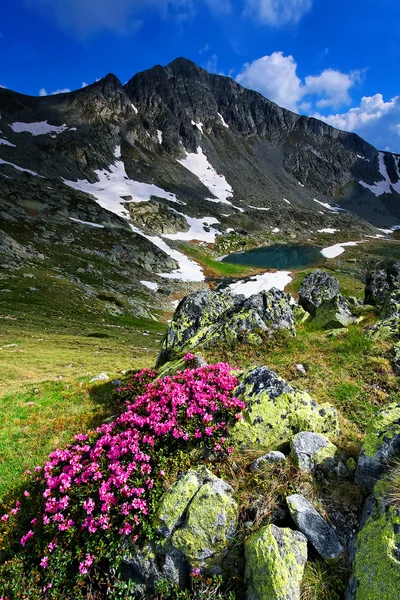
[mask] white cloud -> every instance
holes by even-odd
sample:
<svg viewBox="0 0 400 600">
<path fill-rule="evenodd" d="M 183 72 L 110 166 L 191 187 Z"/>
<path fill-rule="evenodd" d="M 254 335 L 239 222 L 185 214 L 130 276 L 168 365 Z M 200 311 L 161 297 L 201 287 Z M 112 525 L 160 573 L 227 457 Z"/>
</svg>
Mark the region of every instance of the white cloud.
<svg viewBox="0 0 400 600">
<path fill-rule="evenodd" d="M 50 95 L 54 95 L 58 94 L 67 93 L 71 91 L 69 88 L 64 88 L 62 89 L 58 89 L 50 93 Z M 49 95 L 46 89 L 44 87 L 39 90 L 39 96 L 43 97 Z"/>
<path fill-rule="evenodd" d="M 88 86 L 88 84 L 84 81 L 82 81 L 81 88 L 84 88 Z"/>
<path fill-rule="evenodd" d="M 236 80 L 246 87 L 257 90 L 273 101 L 284 107 L 297 112 L 301 110 L 305 111 L 311 109 L 310 97 L 315 97 L 316 106 L 320 108 L 328 106 L 337 107 L 351 102 L 349 91 L 360 79 L 361 71 L 354 71 L 348 74 L 332 69 L 327 69 L 315 76 L 307 76 L 303 83 L 297 74 L 297 64 L 292 55 L 286 56 L 280 51 L 260 58 L 249 64 L 244 65 L 242 72 L 237 76 Z"/>
<path fill-rule="evenodd" d="M 0 88 L 4 89 L 8 89 L 7 86 L 3 85 L 0 85 Z"/>
<path fill-rule="evenodd" d="M 276 27 L 287 25 L 296 25 L 301 19 L 312 7 L 312 0 L 246 0 L 245 7 L 245 14 L 251 16 L 265 24 Z"/>
<path fill-rule="evenodd" d="M 328 106 L 337 107 L 350 103 L 351 99 L 348 90 L 361 80 L 361 71 L 353 71 L 348 74 L 332 69 L 327 69 L 317 76 L 307 76 L 305 79 L 305 84 L 307 95 L 316 94 L 322 98 L 315 103 L 320 108 Z"/>
<path fill-rule="evenodd" d="M 284 56 L 282 52 L 275 52 L 270 55 L 262 57 L 254 61 L 250 64 L 245 64 L 243 71 L 235 78 L 239 83 L 251 89 L 257 90 L 268 98 L 282 106 L 291 110 L 297 111 L 297 103 L 303 98 L 303 93 L 300 78 L 296 75 L 297 64 L 292 56 Z"/>
<path fill-rule="evenodd" d="M 345 112 L 328 115 L 323 115 L 318 112 L 311 115 L 339 129 L 358 133 L 362 137 L 379 149 L 388 148 L 398 152 L 400 151 L 399 137 L 400 133 L 400 96 L 394 97 L 390 100 L 385 101 L 381 93 L 378 93 L 373 96 L 364 96 L 359 105 Z"/>
</svg>

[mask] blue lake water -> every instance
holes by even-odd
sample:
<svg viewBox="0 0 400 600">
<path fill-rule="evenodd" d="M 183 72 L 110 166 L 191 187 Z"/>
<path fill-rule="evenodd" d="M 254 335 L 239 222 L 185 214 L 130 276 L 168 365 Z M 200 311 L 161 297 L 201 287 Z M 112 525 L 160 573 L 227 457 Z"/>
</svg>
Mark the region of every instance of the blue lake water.
<svg viewBox="0 0 400 600">
<path fill-rule="evenodd" d="M 272 268 L 282 270 L 287 270 L 300 269 L 315 266 L 324 260 L 321 254 L 321 248 L 315 246 L 295 244 L 275 244 L 270 246 L 258 248 L 244 252 L 231 254 L 223 258 L 221 262 L 264 268 Z"/>
</svg>

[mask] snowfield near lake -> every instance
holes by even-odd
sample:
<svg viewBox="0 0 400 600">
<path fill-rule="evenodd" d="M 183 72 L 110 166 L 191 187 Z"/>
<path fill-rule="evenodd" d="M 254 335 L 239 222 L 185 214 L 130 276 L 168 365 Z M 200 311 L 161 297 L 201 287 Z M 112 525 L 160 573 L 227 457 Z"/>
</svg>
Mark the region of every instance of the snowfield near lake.
<svg viewBox="0 0 400 600">
<path fill-rule="evenodd" d="M 16 122 L 12 123 L 10 126 L 15 133 L 27 132 L 34 136 L 45 135 L 51 133 L 60 134 L 66 131 L 76 131 L 76 128 L 70 128 L 65 124 L 61 126 L 51 125 L 46 121 L 30 123 Z"/>
<path fill-rule="evenodd" d="M 292 278 L 289 271 L 278 271 L 273 273 L 269 272 L 252 277 L 249 281 L 241 281 L 230 284 L 227 289 L 233 294 L 236 295 L 243 294 L 246 298 L 263 291 L 267 291 L 273 288 L 276 288 L 283 291 L 288 284 L 292 281 Z"/>
<path fill-rule="evenodd" d="M 333 234 L 340 231 L 340 230 L 333 228 L 325 228 L 318 230 L 318 233 L 324 233 Z"/>
<path fill-rule="evenodd" d="M 396 183 L 392 183 L 387 172 L 387 169 L 384 160 L 385 153 L 379 152 L 378 158 L 379 164 L 379 171 L 383 178 L 383 180 L 377 182 L 371 185 L 364 182 L 360 180 L 359 182 L 363 187 L 368 189 L 377 197 L 383 194 L 389 194 L 395 191 L 400 193 L 400 167 L 398 163 L 396 166 L 397 172 L 399 179 Z"/>
<path fill-rule="evenodd" d="M 326 258 L 334 258 L 340 255 L 345 252 L 345 247 L 354 246 L 356 246 L 362 242 L 358 241 L 360 242 L 349 242 L 339 243 L 323 249 L 320 253 Z"/>
<path fill-rule="evenodd" d="M 187 241 L 196 240 L 211 243 L 215 243 L 215 238 L 220 233 L 211 226 L 211 225 L 220 223 L 216 218 L 212 217 L 195 218 L 187 216 L 182 213 L 176 212 L 185 218 L 190 228 L 188 232 L 179 232 L 175 234 L 164 234 L 163 237 L 172 240 L 180 240 Z M 205 231 L 204 227 L 208 227 L 209 231 Z"/>
</svg>

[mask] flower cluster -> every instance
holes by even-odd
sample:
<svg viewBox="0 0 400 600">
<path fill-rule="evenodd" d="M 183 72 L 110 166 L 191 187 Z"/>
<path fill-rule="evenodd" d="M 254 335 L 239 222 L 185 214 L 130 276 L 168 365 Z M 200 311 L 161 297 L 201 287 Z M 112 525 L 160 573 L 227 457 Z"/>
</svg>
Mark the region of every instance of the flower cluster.
<svg viewBox="0 0 400 600">
<path fill-rule="evenodd" d="M 189 369 L 153 382 L 154 372 L 146 370 L 136 374 L 128 386 L 118 391 L 126 402 L 126 410 L 118 418 L 90 433 L 77 435 L 73 444 L 53 452 L 43 469 L 37 467 L 32 477 L 41 490 L 41 512 L 28 522 L 32 525 L 20 538 L 20 545 L 24 547 L 31 545 L 40 527 L 40 537 L 51 541 L 37 558 L 42 572 L 48 572 L 55 549 L 65 535 L 101 539 L 104 531 L 111 530 L 121 536 L 131 536 L 135 542 L 141 535 L 150 511 L 154 489 L 161 490 L 164 475 L 162 457 L 171 456 L 179 449 L 203 446 L 213 452 L 231 452 L 232 448 L 227 447 L 227 424 L 240 418 L 244 403 L 231 395 L 237 383 L 228 364 L 221 363 L 194 369 Z M 75 567 L 81 577 L 86 574 L 99 557 L 83 549 Z M 21 503 L 17 502 L 10 515 L 6 513 L 1 519 L 4 524 L 21 510 Z M 31 502 L 31 494 L 27 491 L 24 502 Z M 85 549 L 93 548 L 95 544 L 88 544 Z M 137 390 L 145 392 L 137 396 Z"/>
</svg>

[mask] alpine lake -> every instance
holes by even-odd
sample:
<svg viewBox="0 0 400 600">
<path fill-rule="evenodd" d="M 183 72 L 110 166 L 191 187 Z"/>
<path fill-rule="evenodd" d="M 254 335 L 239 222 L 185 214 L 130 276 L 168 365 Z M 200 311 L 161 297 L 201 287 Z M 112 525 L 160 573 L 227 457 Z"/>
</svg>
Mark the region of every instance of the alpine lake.
<svg viewBox="0 0 400 600">
<path fill-rule="evenodd" d="M 310 245 L 290 244 L 278 244 L 262 247 L 243 252 L 229 254 L 221 259 L 221 262 L 261 268 L 268 268 L 280 270 L 297 270 L 315 266 L 325 260 L 321 252 L 322 248 Z"/>
</svg>

